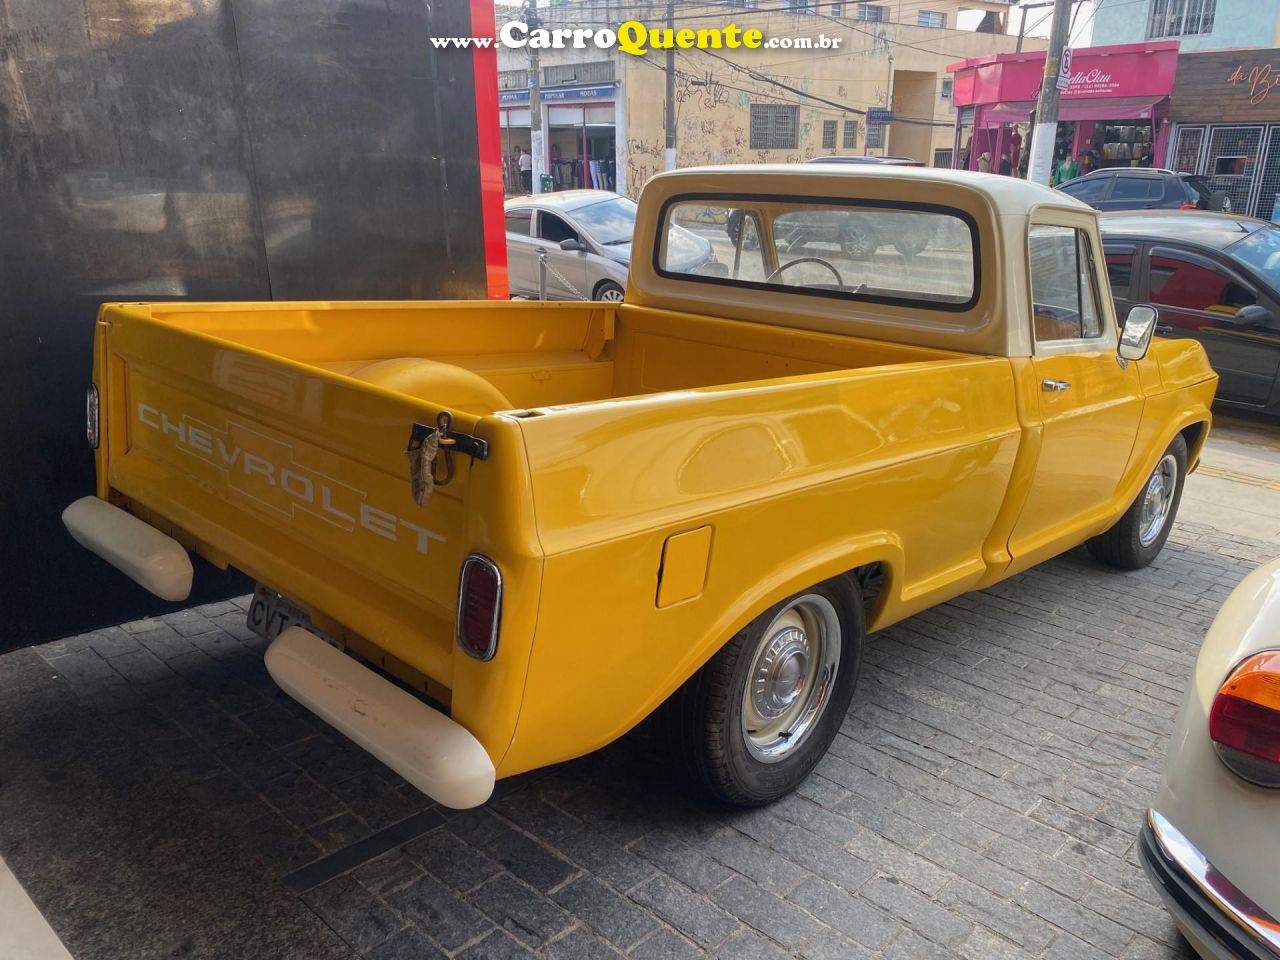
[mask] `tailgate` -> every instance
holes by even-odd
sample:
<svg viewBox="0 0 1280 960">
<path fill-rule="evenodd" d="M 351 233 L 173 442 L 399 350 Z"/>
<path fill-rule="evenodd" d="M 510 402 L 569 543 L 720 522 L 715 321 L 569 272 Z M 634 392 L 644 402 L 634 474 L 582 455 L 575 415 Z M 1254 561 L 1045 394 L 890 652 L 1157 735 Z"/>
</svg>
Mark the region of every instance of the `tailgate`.
<svg viewBox="0 0 1280 960">
<path fill-rule="evenodd" d="M 231 564 L 385 650 L 444 686 L 454 686 L 453 625 L 460 565 L 470 551 L 502 552 L 503 545 L 468 523 L 474 465 L 468 456 L 455 456 L 455 476 L 420 508 L 413 499 L 405 450 L 415 423 L 433 424 L 443 408 L 155 319 L 144 305 L 106 307 L 100 332 L 99 379 L 104 377 L 107 432 L 102 462 L 107 485 L 147 519 L 161 518 L 176 528 L 175 535 L 215 562 Z M 498 418 L 478 419 L 454 412 L 455 431 L 500 434 L 506 425 Z M 519 447 L 498 443 L 509 462 Z M 492 492 L 509 485 L 481 484 Z"/>
</svg>

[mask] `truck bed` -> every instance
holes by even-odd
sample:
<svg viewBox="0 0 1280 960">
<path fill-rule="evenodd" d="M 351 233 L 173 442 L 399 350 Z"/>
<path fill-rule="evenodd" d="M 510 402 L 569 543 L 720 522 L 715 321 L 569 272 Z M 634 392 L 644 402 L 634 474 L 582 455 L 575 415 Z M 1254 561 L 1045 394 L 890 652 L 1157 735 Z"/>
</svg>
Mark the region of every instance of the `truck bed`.
<svg viewBox="0 0 1280 960">
<path fill-rule="evenodd" d="M 657 571 L 665 532 L 699 524 L 737 505 L 841 484 L 870 488 L 893 482 L 894 466 L 912 460 L 915 494 L 965 505 L 966 517 L 947 520 L 942 509 L 865 520 L 871 532 L 882 522 L 922 545 L 893 582 L 896 596 L 919 598 L 974 582 L 984 569 L 980 534 L 967 539 L 937 531 L 957 522 L 988 532 L 1000 507 L 1018 440 L 1008 360 L 627 305 L 479 303 L 108 304 L 102 311 L 96 379 L 106 396 L 99 495 L 124 506 L 218 564 L 233 564 L 311 610 L 317 626 L 444 703 L 499 761 L 512 742 L 520 700 L 534 643 L 533 624 L 546 627 L 544 576 L 560 591 L 595 545 L 650 551 Z M 472 551 L 495 558 L 505 573 L 503 656 L 483 665 L 458 654 L 453 640 L 458 570 Z M 432 425 L 443 410 L 454 416 L 454 430 L 485 439 L 491 452 L 483 464 L 457 455 L 455 477 L 420 508 L 411 497 L 406 447 L 414 423 Z M 656 666 L 655 690 L 688 669 L 675 650 Z M 723 523 L 724 537 L 753 536 L 739 514 Z"/>
</svg>

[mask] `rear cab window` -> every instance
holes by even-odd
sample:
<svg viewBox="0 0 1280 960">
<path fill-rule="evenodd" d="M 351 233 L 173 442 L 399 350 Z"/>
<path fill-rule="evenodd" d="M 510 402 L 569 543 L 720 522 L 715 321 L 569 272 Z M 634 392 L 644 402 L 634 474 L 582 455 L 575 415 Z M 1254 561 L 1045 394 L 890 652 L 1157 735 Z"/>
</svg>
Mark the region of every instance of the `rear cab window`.
<svg viewBox="0 0 1280 960">
<path fill-rule="evenodd" d="M 653 263 L 660 276 L 696 282 L 793 293 L 826 298 L 925 306 L 937 310 L 968 310 L 978 299 L 980 273 L 976 224 L 968 214 L 948 207 L 834 199 L 695 197 L 674 197 L 664 205 Z"/>
</svg>

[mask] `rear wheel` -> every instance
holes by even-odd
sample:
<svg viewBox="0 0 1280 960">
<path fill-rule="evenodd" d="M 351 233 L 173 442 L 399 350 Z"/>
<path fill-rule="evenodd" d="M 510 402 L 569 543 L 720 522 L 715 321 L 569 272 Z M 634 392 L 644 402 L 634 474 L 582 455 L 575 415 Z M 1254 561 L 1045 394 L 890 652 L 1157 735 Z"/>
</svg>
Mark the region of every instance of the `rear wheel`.
<svg viewBox="0 0 1280 960">
<path fill-rule="evenodd" d="M 668 708 L 669 734 L 694 782 L 719 800 L 743 806 L 766 804 L 794 790 L 825 754 L 846 713 L 857 681 L 864 632 L 861 599 L 850 580 L 838 578 L 808 589 L 771 608 L 733 637 L 706 665 L 677 692 Z"/>
<path fill-rule="evenodd" d="M 1087 541 L 1086 546 L 1093 556 L 1104 563 L 1127 569 L 1140 569 L 1150 564 L 1161 551 L 1170 533 L 1182 494 L 1187 465 L 1187 446 L 1184 438 L 1179 434 L 1169 445 L 1133 503 L 1117 523 L 1104 533 Z"/>
</svg>

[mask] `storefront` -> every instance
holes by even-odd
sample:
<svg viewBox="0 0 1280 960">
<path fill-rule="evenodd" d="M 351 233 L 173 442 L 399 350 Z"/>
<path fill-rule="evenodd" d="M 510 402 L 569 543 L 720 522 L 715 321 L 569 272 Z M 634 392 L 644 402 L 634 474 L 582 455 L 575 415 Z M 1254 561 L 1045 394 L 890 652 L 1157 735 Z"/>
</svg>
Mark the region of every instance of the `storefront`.
<svg viewBox="0 0 1280 960">
<path fill-rule="evenodd" d="M 1215 190 L 1227 193 L 1233 211 L 1272 220 L 1280 215 L 1280 92 L 1272 89 L 1280 80 L 1280 49 L 1183 54 L 1170 102 L 1171 139 L 1165 165 L 1174 170 L 1206 176 Z"/>
<path fill-rule="evenodd" d="M 1061 95 L 1054 158 L 1055 171 L 1064 159 L 1079 159 L 1080 172 L 1114 166 L 1149 166 L 1163 153 L 1168 134 L 1168 111 L 1178 60 L 1178 44 L 1175 40 L 1074 49 L 1069 87 Z M 950 64 L 947 69 L 955 75 L 953 94 L 957 115 L 953 154 L 958 168 L 1004 170 L 1025 176 L 1031 126 L 1046 59 L 1044 51 L 991 55 Z"/>
<path fill-rule="evenodd" d="M 588 188 L 612 190 L 624 179 L 619 158 L 624 154 L 624 104 L 616 83 L 543 87 L 540 92 L 543 129 L 547 153 L 545 168 L 551 178 L 553 190 Z M 508 193 L 518 192 L 518 169 L 515 159 L 515 147 L 526 153 L 531 149 L 529 90 L 525 89 L 501 90 L 499 94 L 503 145 Z"/>
</svg>

